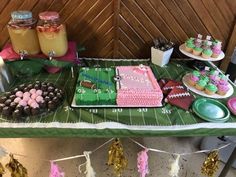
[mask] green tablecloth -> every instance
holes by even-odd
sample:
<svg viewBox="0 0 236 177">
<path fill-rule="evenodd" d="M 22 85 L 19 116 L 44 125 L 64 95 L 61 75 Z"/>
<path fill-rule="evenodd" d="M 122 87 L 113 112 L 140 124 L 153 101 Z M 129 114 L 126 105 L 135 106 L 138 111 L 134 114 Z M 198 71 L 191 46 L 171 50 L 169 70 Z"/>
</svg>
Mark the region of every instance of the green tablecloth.
<svg viewBox="0 0 236 177">
<path fill-rule="evenodd" d="M 225 123 L 211 123 L 203 121 L 190 111 L 188 112 L 177 108 L 168 104 L 161 108 L 71 108 L 70 105 L 74 92 L 74 88 L 77 77 L 77 68 L 74 69 L 75 77 L 72 79 L 72 74 L 70 69 L 64 70 L 57 74 L 50 74 L 43 72 L 32 77 L 18 79 L 16 84 L 38 80 L 45 81 L 49 81 L 54 83 L 66 91 L 66 100 L 63 104 L 62 107 L 52 114 L 32 120 L 29 122 L 20 123 L 7 121 L 0 117 L 0 137 L 75 137 L 79 136 L 84 137 L 120 137 L 143 136 L 205 136 L 236 135 L 236 116 L 231 115 L 229 121 Z M 183 60 L 178 61 L 173 59 L 166 67 L 161 67 L 151 64 L 149 60 L 113 60 L 111 61 L 99 59 L 86 59 L 89 66 L 95 66 L 108 67 L 120 65 L 129 65 L 150 64 L 154 73 L 158 79 L 163 78 L 169 78 L 179 80 L 188 72 L 191 71 Z M 223 99 L 222 102 L 225 103 L 227 99 Z"/>
</svg>

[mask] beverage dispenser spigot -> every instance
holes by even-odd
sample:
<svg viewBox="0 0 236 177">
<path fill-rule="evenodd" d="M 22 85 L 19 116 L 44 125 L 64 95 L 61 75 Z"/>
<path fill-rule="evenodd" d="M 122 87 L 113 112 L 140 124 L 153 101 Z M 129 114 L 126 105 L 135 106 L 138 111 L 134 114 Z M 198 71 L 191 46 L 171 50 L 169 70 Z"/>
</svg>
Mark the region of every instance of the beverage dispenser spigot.
<svg viewBox="0 0 236 177">
<path fill-rule="evenodd" d="M 19 50 L 20 58 L 22 61 L 27 54 L 28 56 L 28 52 L 25 50 L 20 50 L 20 52 Z"/>
<path fill-rule="evenodd" d="M 52 50 L 48 52 L 49 60 L 53 60 L 52 59 L 55 55 L 56 53 Z"/>
</svg>

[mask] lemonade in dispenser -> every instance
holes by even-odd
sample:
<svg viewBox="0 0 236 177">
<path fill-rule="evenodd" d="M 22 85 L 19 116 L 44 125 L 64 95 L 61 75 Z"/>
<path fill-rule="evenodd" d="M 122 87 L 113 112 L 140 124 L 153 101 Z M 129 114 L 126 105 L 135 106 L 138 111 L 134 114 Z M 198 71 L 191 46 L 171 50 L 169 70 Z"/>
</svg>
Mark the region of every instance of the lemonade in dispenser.
<svg viewBox="0 0 236 177">
<path fill-rule="evenodd" d="M 68 44 L 66 30 L 65 25 L 60 23 L 59 14 L 56 12 L 50 11 L 46 11 L 39 14 L 39 19 L 40 19 L 37 26 L 37 32 L 41 50 L 44 54 L 50 58 L 55 57 L 60 57 L 65 55 L 68 49 Z"/>
</svg>

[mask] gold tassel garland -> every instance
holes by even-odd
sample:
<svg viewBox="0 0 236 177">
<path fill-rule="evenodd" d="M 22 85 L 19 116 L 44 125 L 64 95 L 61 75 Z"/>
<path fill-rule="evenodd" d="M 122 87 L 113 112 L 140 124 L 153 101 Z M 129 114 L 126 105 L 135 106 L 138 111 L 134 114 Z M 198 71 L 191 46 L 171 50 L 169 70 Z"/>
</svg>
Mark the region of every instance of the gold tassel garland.
<svg viewBox="0 0 236 177">
<path fill-rule="evenodd" d="M 219 160 L 219 152 L 217 151 L 213 151 L 209 153 L 207 158 L 205 160 L 201 169 L 202 174 L 208 177 L 213 177 L 215 173 L 219 167 L 218 168 Z"/>
<path fill-rule="evenodd" d="M 7 165 L 6 163 L 6 168 L 10 171 L 11 175 L 11 177 L 28 177 L 27 170 L 22 164 L 17 161 L 19 160 L 14 159 L 13 155 L 11 153 L 10 155 L 10 161 Z"/>
<path fill-rule="evenodd" d="M 0 162 L 0 177 L 2 177 L 5 172 L 5 170 L 2 164 Z"/>
<path fill-rule="evenodd" d="M 120 177 L 122 173 L 122 171 L 126 168 L 128 164 L 128 160 L 125 158 L 124 154 L 124 150 L 120 140 L 118 139 L 116 139 L 111 145 L 108 153 L 108 160 L 107 165 L 113 165 L 114 172 L 117 177 Z"/>
</svg>

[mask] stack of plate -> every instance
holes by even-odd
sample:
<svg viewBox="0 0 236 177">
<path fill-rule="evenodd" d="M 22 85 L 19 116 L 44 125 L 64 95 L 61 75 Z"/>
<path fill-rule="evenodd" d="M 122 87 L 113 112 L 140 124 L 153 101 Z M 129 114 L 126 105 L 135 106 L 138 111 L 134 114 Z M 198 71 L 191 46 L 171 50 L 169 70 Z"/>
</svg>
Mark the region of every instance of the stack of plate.
<svg viewBox="0 0 236 177">
<path fill-rule="evenodd" d="M 224 105 L 220 102 L 213 99 L 205 98 L 198 98 L 193 104 L 193 110 L 197 116 L 198 115 L 201 118 L 207 121 L 212 122 L 218 123 L 225 122 L 229 119 L 230 113 L 226 106 Z"/>
</svg>

